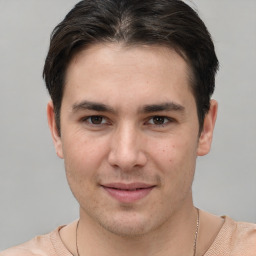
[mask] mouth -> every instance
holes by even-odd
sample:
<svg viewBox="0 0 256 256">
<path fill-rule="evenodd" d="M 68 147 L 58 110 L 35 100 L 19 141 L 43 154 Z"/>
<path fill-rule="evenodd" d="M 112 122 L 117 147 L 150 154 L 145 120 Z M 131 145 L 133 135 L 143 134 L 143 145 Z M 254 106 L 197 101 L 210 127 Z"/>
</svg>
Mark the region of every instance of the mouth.
<svg viewBox="0 0 256 256">
<path fill-rule="evenodd" d="M 122 183 L 110 183 L 112 184 L 107 184 L 101 185 L 104 190 L 113 198 L 118 201 L 124 203 L 130 203 L 135 202 L 147 196 L 156 186 L 154 185 L 142 183 L 132 183 L 128 184 Z"/>
</svg>

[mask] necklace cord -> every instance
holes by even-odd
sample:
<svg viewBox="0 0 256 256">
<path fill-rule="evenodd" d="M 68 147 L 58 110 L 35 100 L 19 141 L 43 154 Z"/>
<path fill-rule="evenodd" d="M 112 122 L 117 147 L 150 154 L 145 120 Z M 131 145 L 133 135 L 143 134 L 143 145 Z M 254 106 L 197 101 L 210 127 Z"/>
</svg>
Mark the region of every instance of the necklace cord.
<svg viewBox="0 0 256 256">
<path fill-rule="evenodd" d="M 199 230 L 200 218 L 199 210 L 200 209 L 196 208 L 197 212 L 197 218 L 196 229 L 194 241 L 194 249 L 193 256 L 196 256 L 197 247 L 197 243 Z"/>
<path fill-rule="evenodd" d="M 76 250 L 77 256 L 80 256 L 78 248 L 78 228 L 80 220 L 80 218 L 77 223 L 76 230 Z"/>
</svg>

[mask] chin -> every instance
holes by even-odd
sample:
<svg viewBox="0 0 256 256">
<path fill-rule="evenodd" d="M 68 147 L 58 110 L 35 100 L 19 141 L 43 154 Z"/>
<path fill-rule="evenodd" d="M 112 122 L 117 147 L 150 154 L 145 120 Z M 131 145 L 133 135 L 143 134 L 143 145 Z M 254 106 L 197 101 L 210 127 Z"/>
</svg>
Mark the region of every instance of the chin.
<svg viewBox="0 0 256 256">
<path fill-rule="evenodd" d="M 109 232 L 118 236 L 123 237 L 130 238 L 141 237 L 147 234 L 150 230 L 147 229 L 149 228 L 145 228 L 145 225 L 134 225 L 134 222 L 133 225 L 129 225 L 122 223 L 116 223 L 112 225 L 105 225 L 101 223 L 102 227 Z"/>
<path fill-rule="evenodd" d="M 99 223 L 103 228 L 109 232 L 118 236 L 125 237 L 131 237 L 129 238 L 140 237 L 145 235 L 148 233 L 153 229 L 152 222 L 149 217 L 143 216 L 139 216 L 135 213 L 130 213 L 132 214 L 123 214 L 119 216 L 113 217 L 113 215 L 111 219 L 107 218 L 106 218 L 99 220 Z"/>
</svg>

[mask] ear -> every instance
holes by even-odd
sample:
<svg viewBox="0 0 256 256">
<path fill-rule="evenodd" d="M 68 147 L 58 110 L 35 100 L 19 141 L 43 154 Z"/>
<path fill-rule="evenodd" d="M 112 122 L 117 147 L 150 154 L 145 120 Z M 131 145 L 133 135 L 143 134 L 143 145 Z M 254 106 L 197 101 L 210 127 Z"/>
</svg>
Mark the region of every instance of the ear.
<svg viewBox="0 0 256 256">
<path fill-rule="evenodd" d="M 57 157 L 63 158 L 62 142 L 56 124 L 54 109 L 52 101 L 50 101 L 47 105 L 47 115 L 48 123 L 51 133 L 55 148 L 56 152 L 56 154 L 59 156 Z"/>
<path fill-rule="evenodd" d="M 217 116 L 218 105 L 217 101 L 213 100 L 211 100 L 210 104 L 210 108 L 208 112 L 205 117 L 203 126 L 202 131 L 200 135 L 199 140 L 197 152 L 197 155 L 200 156 L 206 155 L 210 150 L 212 141 L 214 126 L 215 128 L 215 123 Z"/>
</svg>

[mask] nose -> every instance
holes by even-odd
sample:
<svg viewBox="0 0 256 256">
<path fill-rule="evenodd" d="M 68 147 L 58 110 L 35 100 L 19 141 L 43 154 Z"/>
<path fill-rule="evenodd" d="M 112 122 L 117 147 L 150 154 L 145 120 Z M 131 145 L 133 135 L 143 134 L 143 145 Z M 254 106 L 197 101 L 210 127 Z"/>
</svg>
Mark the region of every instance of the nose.
<svg viewBox="0 0 256 256">
<path fill-rule="evenodd" d="M 146 164 L 147 160 L 143 140 L 140 132 L 136 130 L 136 128 L 130 125 L 122 125 L 122 127 L 117 128 L 111 138 L 111 142 L 110 144 L 111 148 L 108 157 L 109 164 L 123 171 L 128 171 L 132 170 L 136 167 L 142 167 Z"/>
</svg>

